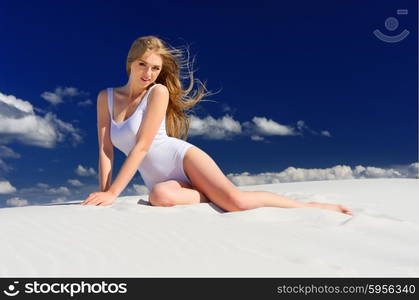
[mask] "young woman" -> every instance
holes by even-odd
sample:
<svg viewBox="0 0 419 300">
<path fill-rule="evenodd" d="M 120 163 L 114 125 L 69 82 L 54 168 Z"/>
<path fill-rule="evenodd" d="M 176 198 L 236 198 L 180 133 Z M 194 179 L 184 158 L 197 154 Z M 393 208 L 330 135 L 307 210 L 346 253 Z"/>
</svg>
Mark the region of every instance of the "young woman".
<svg viewBox="0 0 419 300">
<path fill-rule="evenodd" d="M 80 204 L 85 205 L 111 205 L 124 189 L 138 170 L 150 192 L 148 201 L 154 206 L 169 206 L 191 204 L 211 201 L 226 211 L 241 211 L 266 206 L 286 208 L 294 208 L 309 207 L 329 209 L 351 215 L 351 210 L 340 205 L 328 204 L 314 202 L 302 203 L 274 193 L 265 191 L 241 191 L 226 177 L 210 156 L 197 147 L 181 139 L 182 135 L 186 139 L 189 126 L 188 118 L 184 111 L 192 107 L 208 94 L 203 84 L 189 97 L 193 87 L 193 72 L 189 70 L 189 59 L 183 59 L 183 51 L 169 46 L 156 36 L 147 36 L 135 39 L 128 53 L 126 68 L 129 79 L 124 87 L 103 89 L 98 95 L 97 108 L 99 151 L 99 183 L 101 192 L 92 193 Z M 113 159 L 113 146 L 121 150 L 127 157 L 114 181 L 111 183 Z M 189 86 L 187 90 L 182 89 L 181 72 L 183 67 L 188 67 Z"/>
</svg>

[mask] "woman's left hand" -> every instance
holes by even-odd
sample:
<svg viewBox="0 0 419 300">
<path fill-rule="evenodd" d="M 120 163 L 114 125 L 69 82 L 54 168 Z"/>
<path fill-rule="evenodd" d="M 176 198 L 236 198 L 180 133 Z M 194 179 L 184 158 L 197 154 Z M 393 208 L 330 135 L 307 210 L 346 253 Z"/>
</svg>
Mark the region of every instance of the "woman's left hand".
<svg viewBox="0 0 419 300">
<path fill-rule="evenodd" d="M 81 205 L 88 205 L 105 206 L 110 205 L 115 201 L 117 197 L 113 194 L 109 192 L 95 192 L 90 194 L 88 198 L 81 203 Z"/>
</svg>

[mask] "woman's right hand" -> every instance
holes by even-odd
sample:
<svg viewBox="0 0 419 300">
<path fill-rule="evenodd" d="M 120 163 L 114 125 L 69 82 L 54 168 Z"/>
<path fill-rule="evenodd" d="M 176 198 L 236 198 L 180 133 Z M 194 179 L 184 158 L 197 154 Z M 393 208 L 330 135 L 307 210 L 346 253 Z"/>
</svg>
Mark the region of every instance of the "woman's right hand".
<svg viewBox="0 0 419 300">
<path fill-rule="evenodd" d="M 116 201 L 117 197 L 113 193 L 109 192 L 94 192 L 89 195 L 89 197 L 82 202 L 81 205 L 90 205 L 103 206 L 107 206 L 112 204 Z"/>
</svg>

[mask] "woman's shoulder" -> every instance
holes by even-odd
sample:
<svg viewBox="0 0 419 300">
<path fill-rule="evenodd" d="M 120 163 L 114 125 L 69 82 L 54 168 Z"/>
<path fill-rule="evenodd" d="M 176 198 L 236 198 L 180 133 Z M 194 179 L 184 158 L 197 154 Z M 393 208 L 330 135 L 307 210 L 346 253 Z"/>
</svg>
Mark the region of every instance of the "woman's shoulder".
<svg viewBox="0 0 419 300">
<path fill-rule="evenodd" d="M 113 88 L 105 88 L 101 90 L 100 90 L 97 97 L 97 101 L 100 103 L 104 103 L 108 102 L 109 94 L 110 90 L 111 92 Z"/>
<path fill-rule="evenodd" d="M 107 91 L 108 89 L 106 88 L 101 90 L 100 90 L 97 97 L 97 101 L 99 102 L 103 102 L 104 100 L 101 99 L 106 99 L 107 97 Z"/>
<path fill-rule="evenodd" d="M 109 98 L 111 97 L 110 93 L 113 93 L 112 98 L 119 95 L 118 88 L 111 87 L 107 87 L 99 91 L 97 98 L 97 101 L 98 105 L 103 106 L 108 106 L 108 101 L 110 101 Z"/>
<path fill-rule="evenodd" d="M 101 91 L 102 92 L 106 95 L 106 98 L 109 98 L 109 94 L 112 93 L 112 98 L 114 101 L 118 101 L 118 100 L 123 98 L 127 96 L 123 88 L 121 87 L 108 87 Z"/>
<path fill-rule="evenodd" d="M 160 83 L 155 83 L 151 88 L 154 90 L 158 90 L 160 92 L 168 92 L 168 88 L 164 85 Z"/>
</svg>

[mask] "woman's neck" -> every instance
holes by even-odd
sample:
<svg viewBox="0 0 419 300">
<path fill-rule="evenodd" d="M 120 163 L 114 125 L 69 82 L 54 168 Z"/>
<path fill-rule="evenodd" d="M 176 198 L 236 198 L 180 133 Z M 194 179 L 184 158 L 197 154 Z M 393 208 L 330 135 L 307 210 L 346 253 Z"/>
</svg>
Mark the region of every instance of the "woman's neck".
<svg viewBox="0 0 419 300">
<path fill-rule="evenodd" d="M 129 82 L 123 87 L 122 88 L 123 92 L 128 95 L 127 96 L 129 101 L 132 101 L 138 97 L 144 92 L 145 88 L 137 85 L 135 85 L 130 82 Z"/>
</svg>

